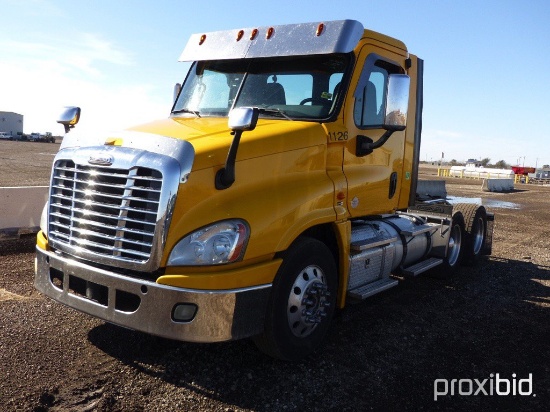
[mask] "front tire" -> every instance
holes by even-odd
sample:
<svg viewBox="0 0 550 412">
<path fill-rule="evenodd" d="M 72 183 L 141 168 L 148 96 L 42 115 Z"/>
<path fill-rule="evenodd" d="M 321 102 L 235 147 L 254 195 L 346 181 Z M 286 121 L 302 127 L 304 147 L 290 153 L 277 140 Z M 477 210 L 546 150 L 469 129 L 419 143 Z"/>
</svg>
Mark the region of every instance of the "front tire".
<svg viewBox="0 0 550 412">
<path fill-rule="evenodd" d="M 298 361 L 305 358 L 322 345 L 329 328 L 336 307 L 337 277 L 336 265 L 330 249 L 323 243 L 315 239 L 303 237 L 297 240 L 286 252 L 274 282 L 267 310 L 264 331 L 261 335 L 255 338 L 255 342 L 259 349 L 269 355 L 283 360 Z"/>
</svg>

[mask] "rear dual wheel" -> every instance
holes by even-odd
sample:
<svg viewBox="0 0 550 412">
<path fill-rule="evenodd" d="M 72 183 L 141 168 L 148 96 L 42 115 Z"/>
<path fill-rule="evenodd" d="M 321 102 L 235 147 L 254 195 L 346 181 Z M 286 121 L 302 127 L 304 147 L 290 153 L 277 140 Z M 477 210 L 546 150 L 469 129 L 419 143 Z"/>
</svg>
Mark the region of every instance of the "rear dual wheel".
<svg viewBox="0 0 550 412">
<path fill-rule="evenodd" d="M 464 256 L 463 263 L 471 265 L 475 264 L 480 260 L 483 255 L 485 245 L 487 236 L 487 213 L 485 207 L 475 204 L 459 204 L 454 207 L 459 210 L 463 215 L 465 224 Z"/>
<path fill-rule="evenodd" d="M 447 276 L 453 273 L 460 264 L 472 265 L 478 262 L 483 254 L 487 235 L 487 214 L 485 208 L 476 204 L 455 204 L 450 229 L 450 234 L 448 242 L 447 253 L 442 266 L 438 272 L 439 276 Z"/>
<path fill-rule="evenodd" d="M 286 252 L 274 282 L 267 310 L 264 331 L 261 335 L 255 338 L 255 342 L 259 349 L 269 355 L 283 360 L 298 361 L 304 359 L 316 349 L 321 346 L 328 331 L 336 306 L 337 279 L 336 266 L 331 252 L 325 244 L 315 239 L 303 237 L 297 240 Z"/>
<path fill-rule="evenodd" d="M 465 224 L 463 215 L 459 210 L 458 212 L 453 213 L 451 221 L 450 232 L 447 249 L 447 253 L 443 263 L 444 269 L 448 272 L 452 272 L 460 265 L 463 255 L 463 250 L 465 234 Z"/>
</svg>

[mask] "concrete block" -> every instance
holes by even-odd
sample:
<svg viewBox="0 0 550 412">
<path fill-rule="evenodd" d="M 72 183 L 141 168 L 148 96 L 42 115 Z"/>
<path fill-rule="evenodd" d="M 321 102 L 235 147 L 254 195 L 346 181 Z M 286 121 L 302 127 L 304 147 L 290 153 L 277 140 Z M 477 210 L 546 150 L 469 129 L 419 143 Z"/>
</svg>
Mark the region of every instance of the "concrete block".
<svg viewBox="0 0 550 412">
<path fill-rule="evenodd" d="M 447 198 L 447 193 L 446 188 L 444 180 L 418 180 L 417 185 L 417 194 L 421 199 L 430 198 L 430 199 L 437 198 Z"/>
<path fill-rule="evenodd" d="M 484 179 L 482 185 L 482 190 L 489 192 L 503 192 L 512 191 L 514 188 L 514 179 Z"/>
<path fill-rule="evenodd" d="M 0 187 L 0 238 L 9 238 L 18 237 L 22 234 L 35 233 L 39 230 L 40 220 L 43 208 L 48 198 L 48 186 L 37 186 L 33 187 Z"/>
</svg>

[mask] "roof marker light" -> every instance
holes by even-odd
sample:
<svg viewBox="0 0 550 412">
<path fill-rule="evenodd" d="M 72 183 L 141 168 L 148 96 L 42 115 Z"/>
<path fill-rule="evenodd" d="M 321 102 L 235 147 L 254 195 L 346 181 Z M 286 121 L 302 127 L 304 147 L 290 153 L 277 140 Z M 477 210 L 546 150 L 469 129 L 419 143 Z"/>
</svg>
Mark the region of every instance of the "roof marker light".
<svg viewBox="0 0 550 412">
<path fill-rule="evenodd" d="M 253 29 L 250 36 L 250 40 L 254 40 L 256 37 L 258 33 L 258 29 Z"/>
<path fill-rule="evenodd" d="M 206 34 L 204 34 L 200 37 L 199 44 L 200 45 L 202 45 L 206 39 Z"/>
<path fill-rule="evenodd" d="M 244 34 L 244 30 L 240 30 L 237 35 L 236 40 L 237 42 L 241 40 Z"/>
<path fill-rule="evenodd" d="M 270 39 L 273 35 L 274 33 L 274 29 L 275 28 L 271 27 L 267 30 L 266 37 L 266 39 Z"/>
<path fill-rule="evenodd" d="M 317 28 L 316 32 L 316 36 L 320 36 L 323 32 L 325 28 L 325 25 L 322 23 L 320 23 Z"/>
</svg>

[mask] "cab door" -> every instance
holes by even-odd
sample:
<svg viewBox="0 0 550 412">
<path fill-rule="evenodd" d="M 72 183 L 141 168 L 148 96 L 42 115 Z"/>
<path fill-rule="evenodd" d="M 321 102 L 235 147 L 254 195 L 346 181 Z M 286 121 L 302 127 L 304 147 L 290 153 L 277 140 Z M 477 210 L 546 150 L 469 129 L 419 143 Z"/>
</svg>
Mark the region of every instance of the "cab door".
<svg viewBox="0 0 550 412">
<path fill-rule="evenodd" d="M 394 212 L 398 207 L 401 186 L 405 145 L 405 131 L 394 132 L 383 146 L 364 156 L 357 156 L 357 136 L 365 136 L 361 139 L 376 142 L 385 132 L 383 126 L 385 109 L 384 105 L 388 76 L 392 73 L 405 73 L 405 56 L 367 44 L 362 48 L 358 58 L 358 66 L 363 65 L 362 70 L 353 77 L 350 86 L 350 92 L 346 100 L 345 121 L 349 136 L 344 153 L 343 168 L 348 184 L 347 206 L 351 217 L 357 217 Z"/>
</svg>

